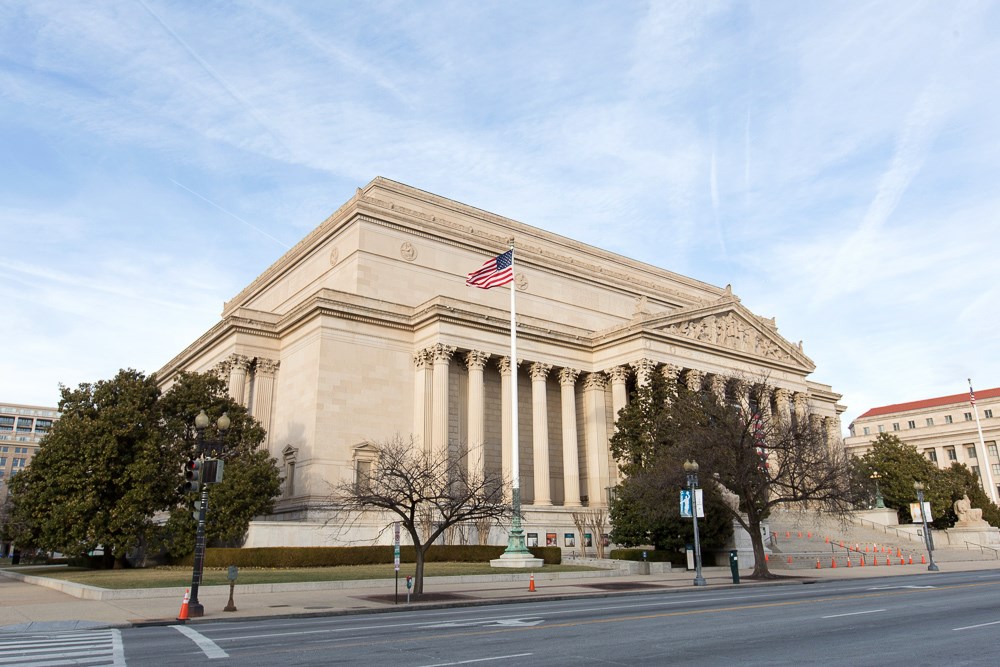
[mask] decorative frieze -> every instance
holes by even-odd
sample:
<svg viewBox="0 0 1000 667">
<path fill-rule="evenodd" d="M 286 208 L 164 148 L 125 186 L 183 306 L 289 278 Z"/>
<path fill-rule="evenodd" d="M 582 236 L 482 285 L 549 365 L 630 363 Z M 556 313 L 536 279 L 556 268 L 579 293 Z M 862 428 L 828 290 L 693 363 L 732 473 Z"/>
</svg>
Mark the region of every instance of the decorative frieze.
<svg viewBox="0 0 1000 667">
<path fill-rule="evenodd" d="M 667 332 L 694 340 L 711 343 L 723 347 L 772 359 L 785 361 L 792 360 L 791 355 L 784 351 L 778 343 L 764 335 L 731 312 L 721 315 L 711 315 L 671 325 L 665 328 Z"/>
</svg>

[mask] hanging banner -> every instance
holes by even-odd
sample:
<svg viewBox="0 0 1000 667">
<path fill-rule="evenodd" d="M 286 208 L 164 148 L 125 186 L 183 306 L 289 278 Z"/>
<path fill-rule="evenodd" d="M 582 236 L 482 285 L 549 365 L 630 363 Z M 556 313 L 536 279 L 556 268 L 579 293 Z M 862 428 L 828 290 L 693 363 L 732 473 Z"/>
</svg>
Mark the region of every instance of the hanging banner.
<svg viewBox="0 0 1000 667">
<path fill-rule="evenodd" d="M 680 514 L 682 518 L 692 518 L 691 495 L 691 490 L 685 489 L 680 491 Z M 695 499 L 697 510 L 697 514 L 698 518 L 704 518 L 703 489 L 695 489 Z"/>
</svg>

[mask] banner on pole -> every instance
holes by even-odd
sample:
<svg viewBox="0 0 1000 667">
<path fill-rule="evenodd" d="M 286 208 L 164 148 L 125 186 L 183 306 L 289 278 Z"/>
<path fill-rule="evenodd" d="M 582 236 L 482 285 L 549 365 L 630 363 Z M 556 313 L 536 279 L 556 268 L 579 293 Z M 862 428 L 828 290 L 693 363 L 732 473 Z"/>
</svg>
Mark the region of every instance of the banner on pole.
<svg viewBox="0 0 1000 667">
<path fill-rule="evenodd" d="M 680 491 L 680 512 L 682 518 L 692 518 L 691 490 L 684 489 Z M 703 489 L 695 489 L 695 499 L 698 518 L 704 518 Z"/>
</svg>

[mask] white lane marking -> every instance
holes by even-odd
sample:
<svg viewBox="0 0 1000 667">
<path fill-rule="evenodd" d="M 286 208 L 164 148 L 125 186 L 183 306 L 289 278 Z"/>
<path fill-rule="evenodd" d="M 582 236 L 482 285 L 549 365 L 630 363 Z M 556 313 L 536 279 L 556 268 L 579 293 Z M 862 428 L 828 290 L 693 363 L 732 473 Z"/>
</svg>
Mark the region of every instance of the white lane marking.
<svg viewBox="0 0 1000 667">
<path fill-rule="evenodd" d="M 488 619 L 469 621 L 439 622 L 422 626 L 431 629 L 468 627 L 487 627 L 491 626 L 512 627 L 529 627 L 537 625 L 545 621 L 537 617 L 531 620 L 527 620 L 523 617 L 515 617 L 517 618 L 497 619 Z"/>
<path fill-rule="evenodd" d="M 462 661 L 443 663 L 436 663 L 432 665 L 426 665 L 422 667 L 448 667 L 456 665 L 460 665 L 476 663 L 489 661 L 502 660 L 510 658 L 514 658 L 525 657 L 533 655 L 532 653 L 522 653 L 503 656 L 497 656 L 485 658 L 473 659 Z"/>
<path fill-rule="evenodd" d="M 209 659 L 222 658 L 226 658 L 230 656 L 213 641 L 188 626 L 180 625 L 171 625 L 171 627 L 190 638 L 205 654 Z"/>
<path fill-rule="evenodd" d="M 993 621 L 995 622 L 984 623 L 975 625 L 959 627 L 957 628 L 953 628 L 953 631 L 972 629 L 994 625 L 1000 624 L 1000 621 Z"/>
<path fill-rule="evenodd" d="M 870 610 L 854 612 L 834 615 L 824 616 L 820 618 L 825 619 L 843 617 L 857 615 L 875 613 L 887 611 L 884 609 L 877 609 L 875 610 Z"/>
</svg>

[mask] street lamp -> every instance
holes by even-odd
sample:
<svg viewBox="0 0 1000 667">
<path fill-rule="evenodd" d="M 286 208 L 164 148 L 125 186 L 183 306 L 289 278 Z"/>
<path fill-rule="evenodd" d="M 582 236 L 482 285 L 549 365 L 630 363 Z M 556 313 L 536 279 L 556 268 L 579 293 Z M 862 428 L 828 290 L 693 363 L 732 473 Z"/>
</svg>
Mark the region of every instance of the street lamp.
<svg viewBox="0 0 1000 667">
<path fill-rule="evenodd" d="M 205 607 L 198 601 L 198 592 L 202 579 L 205 551 L 205 531 L 208 502 L 208 482 L 217 480 L 204 477 L 200 480 L 200 501 L 198 508 L 196 538 L 189 610 L 189 617 L 203 617 Z M 203 409 L 195 419 L 197 463 L 194 467 L 204 476 L 206 469 L 204 465 L 206 452 L 214 454 L 220 452 L 224 447 L 224 435 L 232 423 L 226 412 L 216 422 L 218 436 L 214 438 L 207 438 L 205 432 L 211 421 Z"/>
<path fill-rule="evenodd" d="M 875 509 L 885 509 L 884 500 L 879 487 L 879 480 L 881 476 L 878 471 L 874 471 L 870 476 L 871 479 L 874 480 L 876 489 L 875 500 Z"/>
<path fill-rule="evenodd" d="M 708 584 L 702 575 L 700 542 L 698 524 L 698 506 L 696 492 L 698 483 L 697 474 L 700 466 L 693 460 L 686 460 L 684 464 L 684 468 L 691 497 L 691 504 L 693 523 L 695 550 L 695 559 L 696 575 L 693 583 L 696 586 L 704 586 Z"/>
<path fill-rule="evenodd" d="M 914 481 L 913 486 L 917 495 L 923 527 L 925 542 L 928 552 L 929 562 L 928 571 L 938 571 L 939 567 L 934 563 L 932 543 L 931 543 L 926 514 L 924 510 L 924 497 L 923 492 L 925 487 L 923 483 L 918 481 Z"/>
</svg>

